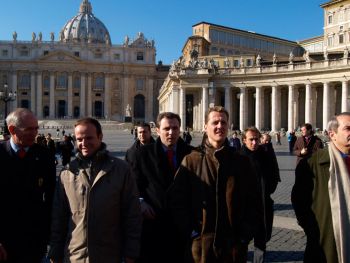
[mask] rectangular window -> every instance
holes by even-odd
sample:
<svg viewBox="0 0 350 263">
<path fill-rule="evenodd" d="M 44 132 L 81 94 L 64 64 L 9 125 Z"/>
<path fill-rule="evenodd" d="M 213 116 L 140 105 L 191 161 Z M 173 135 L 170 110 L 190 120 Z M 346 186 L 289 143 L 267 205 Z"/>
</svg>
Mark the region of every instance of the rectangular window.
<svg viewBox="0 0 350 263">
<path fill-rule="evenodd" d="M 49 92 L 45 91 L 47 92 L 44 92 L 44 96 L 49 96 Z"/>
<path fill-rule="evenodd" d="M 138 91 L 142 91 L 144 87 L 144 80 L 142 79 L 137 79 L 136 84 L 136 90 Z"/>
<path fill-rule="evenodd" d="M 79 97 L 79 93 L 77 92 L 75 93 L 74 94 L 75 97 Z"/>
<path fill-rule="evenodd" d="M 233 65 L 235 67 L 239 67 L 239 60 L 234 60 Z"/>
<path fill-rule="evenodd" d="M 120 54 L 114 54 L 114 60 L 120 60 Z"/>
<path fill-rule="evenodd" d="M 43 54 L 44 54 L 44 56 L 48 55 L 49 53 L 49 51 L 45 50 Z"/>
<path fill-rule="evenodd" d="M 74 51 L 74 56 L 79 57 L 80 57 L 80 52 L 76 51 L 75 53 Z"/>
<path fill-rule="evenodd" d="M 344 42 L 344 35 L 342 34 L 340 35 L 339 36 L 339 44 L 343 44 Z"/>
<path fill-rule="evenodd" d="M 246 66 L 248 67 L 252 66 L 252 59 L 246 59 Z"/>
<path fill-rule="evenodd" d="M 144 56 L 143 52 L 137 52 L 137 61 L 143 61 L 144 60 Z"/>
<path fill-rule="evenodd" d="M 332 14 L 331 16 L 330 14 L 328 17 L 328 24 L 332 24 L 333 18 Z"/>
<path fill-rule="evenodd" d="M 2 50 L 2 55 L 3 57 L 7 57 L 8 55 L 8 50 Z"/>
<path fill-rule="evenodd" d="M 29 51 L 27 50 L 21 50 L 20 53 L 21 58 L 22 57 L 26 57 L 29 56 Z"/>
</svg>

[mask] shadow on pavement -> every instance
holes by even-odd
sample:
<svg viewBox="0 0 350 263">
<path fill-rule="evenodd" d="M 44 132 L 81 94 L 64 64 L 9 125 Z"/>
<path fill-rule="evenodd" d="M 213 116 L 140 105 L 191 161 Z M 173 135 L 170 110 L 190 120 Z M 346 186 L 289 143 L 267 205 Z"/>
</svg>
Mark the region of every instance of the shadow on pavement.
<svg viewBox="0 0 350 263">
<path fill-rule="evenodd" d="M 288 262 L 303 261 L 304 253 L 303 251 L 267 251 L 266 255 L 266 259 L 265 262 Z M 253 258 L 253 251 L 249 251 L 248 254 L 248 262 L 252 262 Z"/>
<path fill-rule="evenodd" d="M 275 212 L 276 210 L 280 211 L 289 210 L 293 210 L 293 206 L 290 204 L 275 204 L 274 207 Z"/>
</svg>

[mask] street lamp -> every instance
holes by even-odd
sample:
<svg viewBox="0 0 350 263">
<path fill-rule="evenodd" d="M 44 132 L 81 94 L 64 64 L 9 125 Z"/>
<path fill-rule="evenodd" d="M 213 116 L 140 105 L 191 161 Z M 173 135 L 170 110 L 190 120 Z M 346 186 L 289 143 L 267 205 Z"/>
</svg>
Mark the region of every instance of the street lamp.
<svg viewBox="0 0 350 263">
<path fill-rule="evenodd" d="M 6 119 L 8 112 L 7 103 L 16 99 L 17 95 L 16 91 L 14 92 L 8 90 L 8 85 L 6 84 L 4 84 L 4 87 L 2 91 L 0 91 L 0 100 L 4 102 L 4 110 L 5 108 L 4 115 L 4 125 L 3 134 L 9 134 L 9 132 L 7 126 Z"/>
</svg>

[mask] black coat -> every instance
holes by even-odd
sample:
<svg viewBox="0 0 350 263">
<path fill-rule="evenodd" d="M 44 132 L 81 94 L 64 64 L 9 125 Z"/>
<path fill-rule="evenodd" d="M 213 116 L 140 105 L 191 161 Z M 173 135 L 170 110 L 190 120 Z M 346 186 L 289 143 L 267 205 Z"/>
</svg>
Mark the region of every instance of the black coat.
<svg viewBox="0 0 350 263">
<path fill-rule="evenodd" d="M 271 238 L 273 221 L 273 205 L 274 203 L 270 195 L 276 190 L 277 185 L 280 180 L 279 169 L 276 157 L 272 147 L 272 145 L 260 145 L 257 151 L 250 151 L 244 144 L 241 149 L 241 154 L 249 157 L 252 163 L 257 176 L 258 188 L 260 192 L 262 209 L 263 211 L 264 217 L 259 219 L 261 220 L 258 225 L 257 232 L 254 238 L 255 240 L 255 245 L 262 249 L 265 249 L 265 245 L 267 241 Z"/>
<path fill-rule="evenodd" d="M 182 258 L 179 250 L 182 245 L 179 241 L 173 227 L 173 223 L 168 211 L 167 202 L 167 192 L 174 180 L 174 173 L 170 167 L 159 137 L 154 144 L 150 144 L 140 148 L 136 155 L 136 162 L 133 171 L 136 177 L 138 187 L 141 197 L 154 209 L 156 216 L 156 220 L 144 220 L 141 241 L 141 258 L 139 262 L 150 262 L 154 263 L 161 262 L 172 262 L 181 263 L 178 258 Z M 177 168 L 184 157 L 191 152 L 192 147 L 188 145 L 179 137 L 177 144 L 176 152 Z"/>
<path fill-rule="evenodd" d="M 21 160 L 12 149 L 9 141 L 0 143 L 0 165 L 1 169 L 0 180 L 0 205 L 1 209 L 0 224 L 0 243 L 4 246 L 13 262 L 32 262 L 33 259 L 44 254 L 48 242 L 52 200 L 55 185 L 56 175 L 56 169 L 54 160 L 52 156 L 45 147 L 35 144 L 30 147 L 25 157 Z"/>
<path fill-rule="evenodd" d="M 135 164 L 136 158 L 136 153 L 141 146 L 140 141 L 137 139 L 130 148 L 126 151 L 125 160 L 125 161 L 129 163 L 130 166 L 133 166 Z M 150 139 L 150 143 L 154 143 L 155 141 L 152 136 Z"/>
</svg>

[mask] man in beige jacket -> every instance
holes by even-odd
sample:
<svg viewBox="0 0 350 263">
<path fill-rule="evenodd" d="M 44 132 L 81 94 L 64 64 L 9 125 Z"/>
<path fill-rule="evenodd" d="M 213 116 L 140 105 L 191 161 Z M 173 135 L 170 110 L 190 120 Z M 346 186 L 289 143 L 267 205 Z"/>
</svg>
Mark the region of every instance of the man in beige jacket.
<svg viewBox="0 0 350 263">
<path fill-rule="evenodd" d="M 53 206 L 53 212 L 50 250 L 49 255 L 51 262 L 58 263 L 62 262 L 83 263 L 117 263 L 121 262 L 132 263 L 139 253 L 139 243 L 142 222 L 135 180 L 131 175 L 127 163 L 110 155 L 106 149 L 106 145 L 102 141 L 102 130 L 98 121 L 91 118 L 85 118 L 77 121 L 75 125 L 75 133 L 78 151 L 77 158 L 65 167 L 59 175 Z"/>
</svg>

